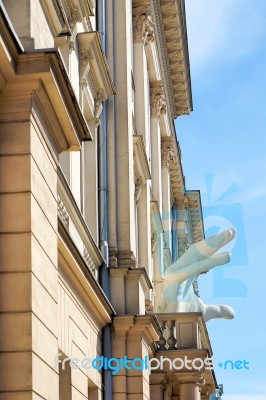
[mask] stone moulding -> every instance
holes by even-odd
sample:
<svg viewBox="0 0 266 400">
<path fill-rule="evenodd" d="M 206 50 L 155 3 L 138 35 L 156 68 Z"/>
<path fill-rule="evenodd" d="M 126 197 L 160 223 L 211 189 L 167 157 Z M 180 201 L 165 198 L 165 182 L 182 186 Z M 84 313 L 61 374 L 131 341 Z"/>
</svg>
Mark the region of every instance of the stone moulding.
<svg viewBox="0 0 266 400">
<path fill-rule="evenodd" d="M 151 10 L 150 5 L 146 4 L 135 7 L 133 3 L 133 27 L 134 41 L 135 43 L 139 43 L 143 42 L 145 46 L 146 45 L 153 42 L 154 40 L 154 24 L 151 18 Z"/>
<path fill-rule="evenodd" d="M 83 18 L 85 18 L 89 16 L 94 15 L 95 1 L 93 0 L 63 0 L 64 8 L 67 18 L 69 24 L 71 28 L 75 26 L 77 22 L 82 22 Z"/>
<path fill-rule="evenodd" d="M 103 49 L 99 32 L 93 31 L 95 32 L 89 32 L 81 33 L 77 34 L 78 49 L 79 53 L 80 63 L 80 76 L 82 86 L 87 84 L 88 75 L 91 70 L 95 79 L 94 85 L 96 94 L 100 91 L 102 98 L 102 100 L 106 100 L 111 95 L 115 94 L 115 88 Z"/>
<path fill-rule="evenodd" d="M 190 190 L 179 196 L 175 200 L 176 206 L 178 210 L 188 210 L 190 215 L 190 220 L 192 225 L 193 237 L 193 242 L 195 243 L 204 239 L 204 230 L 202 210 L 201 201 L 200 190 Z"/>
<path fill-rule="evenodd" d="M 181 115 L 188 115 L 193 110 L 191 87 L 188 49 L 186 25 L 184 0 L 155 0 L 152 4 L 152 8 L 156 27 L 155 38 L 158 44 L 160 61 L 161 63 L 167 99 L 170 107 L 171 116 L 173 119 Z"/>
<path fill-rule="evenodd" d="M 94 270 L 99 268 L 104 260 L 102 255 L 96 244 L 78 207 L 66 180 L 60 168 L 58 168 L 58 193 L 59 199 L 58 206 L 58 217 L 62 222 L 69 234 L 89 268 L 93 273 L 96 278 L 97 274 Z M 86 251 L 83 251 L 85 247 Z"/>
<path fill-rule="evenodd" d="M 180 148 L 176 146 L 174 136 L 162 136 L 161 140 L 162 167 L 167 167 L 169 171 L 171 183 L 173 194 L 175 198 L 183 194 L 185 189 L 185 185 L 182 167 L 181 160 Z"/>
<path fill-rule="evenodd" d="M 144 144 L 143 137 L 140 135 L 134 135 L 133 138 L 133 144 L 134 148 L 133 150 L 134 158 L 135 170 L 135 174 L 136 176 L 141 178 L 142 182 L 147 181 L 145 180 L 151 179 L 151 176 L 150 169 L 148 161 Z"/>
<path fill-rule="evenodd" d="M 197 242 L 204 239 L 204 231 L 202 211 L 200 193 L 200 191 L 194 190 L 186 191 L 181 159 L 181 154 L 178 143 L 176 146 L 174 137 L 170 136 L 162 136 L 161 141 L 162 167 L 168 168 L 170 177 L 171 185 L 177 208 L 177 209 L 182 210 L 186 209 L 189 210 L 193 233 L 193 241 Z"/>
</svg>

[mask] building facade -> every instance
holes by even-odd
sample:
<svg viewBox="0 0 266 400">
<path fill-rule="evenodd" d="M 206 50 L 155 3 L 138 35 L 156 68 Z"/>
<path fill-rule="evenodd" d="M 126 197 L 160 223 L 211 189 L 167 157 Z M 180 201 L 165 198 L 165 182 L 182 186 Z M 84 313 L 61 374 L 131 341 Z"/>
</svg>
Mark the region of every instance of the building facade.
<svg viewBox="0 0 266 400">
<path fill-rule="evenodd" d="M 122 368 L 116 373 L 110 368 L 76 368 L 68 361 L 99 358 L 158 359 L 163 356 L 171 360 L 188 357 L 202 359 L 213 356 L 202 312 L 165 313 L 163 288 L 165 272 L 191 245 L 204 239 L 200 192 L 186 190 L 180 150 L 173 120 L 182 115 L 189 115 L 192 109 L 192 100 L 184 0 L 2 0 L 0 22 L 1 35 L 0 50 L 0 284 L 1 329 L 0 352 L 0 400 L 80 400 L 84 399 L 143 400 L 207 400 L 218 388 L 213 370 L 192 368 L 172 370 L 166 362 L 161 369 Z"/>
</svg>

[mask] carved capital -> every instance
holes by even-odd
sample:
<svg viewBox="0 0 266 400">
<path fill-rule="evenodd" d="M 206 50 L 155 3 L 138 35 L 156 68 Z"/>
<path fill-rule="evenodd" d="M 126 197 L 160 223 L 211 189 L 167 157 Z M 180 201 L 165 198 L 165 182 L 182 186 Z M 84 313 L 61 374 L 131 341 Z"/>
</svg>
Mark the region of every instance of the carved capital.
<svg viewBox="0 0 266 400">
<path fill-rule="evenodd" d="M 160 118 L 161 116 L 166 114 L 167 110 L 166 98 L 165 95 L 162 81 L 159 81 L 154 84 L 151 85 L 150 90 L 150 94 L 151 114 L 151 118 Z"/>
<path fill-rule="evenodd" d="M 143 42 L 146 45 L 153 42 L 154 40 L 154 24 L 151 19 L 151 10 L 149 5 L 142 5 L 144 6 L 133 7 L 133 26 L 134 42 L 139 43 Z"/>
<path fill-rule="evenodd" d="M 161 138 L 161 147 L 162 163 L 162 167 L 166 167 L 168 168 L 175 162 L 176 158 L 176 153 L 174 145 L 174 138 L 170 136 L 166 136 Z"/>
</svg>

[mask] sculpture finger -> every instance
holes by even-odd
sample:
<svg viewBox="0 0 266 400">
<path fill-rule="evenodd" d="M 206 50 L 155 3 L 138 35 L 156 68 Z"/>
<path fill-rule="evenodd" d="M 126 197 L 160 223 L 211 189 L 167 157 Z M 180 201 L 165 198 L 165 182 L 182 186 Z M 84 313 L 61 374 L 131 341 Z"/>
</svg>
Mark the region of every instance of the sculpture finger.
<svg viewBox="0 0 266 400">
<path fill-rule="evenodd" d="M 231 256 L 230 252 L 224 252 L 222 253 L 216 254 L 208 258 L 194 263 L 186 266 L 181 269 L 179 269 L 179 273 L 181 273 L 186 272 L 188 277 L 192 275 L 198 275 L 203 272 L 207 272 L 211 269 L 217 266 L 220 266 L 229 263 Z"/>
<path fill-rule="evenodd" d="M 231 229 L 221 232 L 216 235 L 210 237 L 194 244 L 190 246 L 188 250 L 184 253 L 176 263 L 172 264 L 169 268 L 173 268 L 172 267 L 180 269 L 184 267 L 185 265 L 193 263 L 193 262 L 203 260 L 211 256 L 216 253 L 219 249 L 227 244 L 235 238 L 236 232 L 235 228 L 231 228 Z"/>
<path fill-rule="evenodd" d="M 232 319 L 235 317 L 235 313 L 232 307 L 225 305 L 205 305 L 205 307 L 204 318 L 206 322 L 211 319 L 215 318 Z"/>
<path fill-rule="evenodd" d="M 220 265 L 227 264 L 230 260 L 230 252 L 223 252 L 218 254 L 213 255 L 210 257 L 199 261 L 193 262 L 182 267 L 181 267 L 175 263 L 168 268 L 165 273 L 165 277 L 168 281 L 181 283 L 188 279 L 191 276 L 196 276 L 203 272 L 206 272 L 215 267 Z"/>
</svg>

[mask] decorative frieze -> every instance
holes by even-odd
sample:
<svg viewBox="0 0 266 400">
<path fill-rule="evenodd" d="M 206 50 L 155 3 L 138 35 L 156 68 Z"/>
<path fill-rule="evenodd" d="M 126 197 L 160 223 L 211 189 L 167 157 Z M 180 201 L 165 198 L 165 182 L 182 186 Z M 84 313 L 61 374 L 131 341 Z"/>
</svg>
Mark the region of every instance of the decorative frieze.
<svg viewBox="0 0 266 400">
<path fill-rule="evenodd" d="M 204 229 L 202 219 L 203 218 L 202 213 L 201 205 L 200 192 L 196 190 L 191 190 L 184 193 L 185 194 L 181 194 L 175 198 L 175 202 L 177 210 L 187 210 L 189 213 L 190 220 L 192 228 L 193 236 L 192 240 L 195 243 L 204 239 Z M 182 254 L 184 250 L 180 250 Z"/>
<path fill-rule="evenodd" d="M 178 143 L 177 143 L 173 136 L 164 136 L 161 140 L 162 167 L 167 167 L 169 171 L 170 178 L 172 191 L 175 198 L 183 194 L 185 189 L 185 185 L 182 167 L 181 158 L 181 154 Z"/>
<path fill-rule="evenodd" d="M 80 65 L 80 83 L 82 87 L 87 86 L 88 82 L 89 74 L 92 79 L 94 91 L 94 97 L 101 95 L 103 101 L 107 99 L 107 98 L 115 93 L 115 89 L 110 73 L 106 58 L 102 47 L 100 35 L 98 32 L 86 32 L 77 34 L 78 49 Z"/>
<path fill-rule="evenodd" d="M 137 7 L 133 7 L 133 29 L 134 41 L 135 43 L 139 43 L 143 42 L 146 45 L 153 42 L 155 38 L 154 35 L 154 23 L 152 22 L 151 15 L 151 9 L 149 5 L 142 5 Z"/>
<path fill-rule="evenodd" d="M 150 96 L 151 114 L 151 118 L 160 118 L 161 116 L 166 114 L 167 110 L 166 98 L 165 95 L 162 81 L 158 81 L 158 82 L 153 83 L 150 88 Z"/>
<path fill-rule="evenodd" d="M 189 62 L 185 16 L 184 4 L 184 0 L 153 0 L 153 10 L 154 20 L 156 24 L 156 37 L 158 41 L 160 58 L 163 68 L 163 78 L 167 95 L 169 110 L 173 119 L 180 115 L 188 115 L 192 109 L 192 101 Z"/>
<path fill-rule="evenodd" d="M 63 4 L 68 23 L 71 29 L 75 28 L 76 24 L 83 21 L 83 19 L 91 15 L 93 15 L 95 6 L 95 1 L 93 0 L 63 0 Z"/>
</svg>

